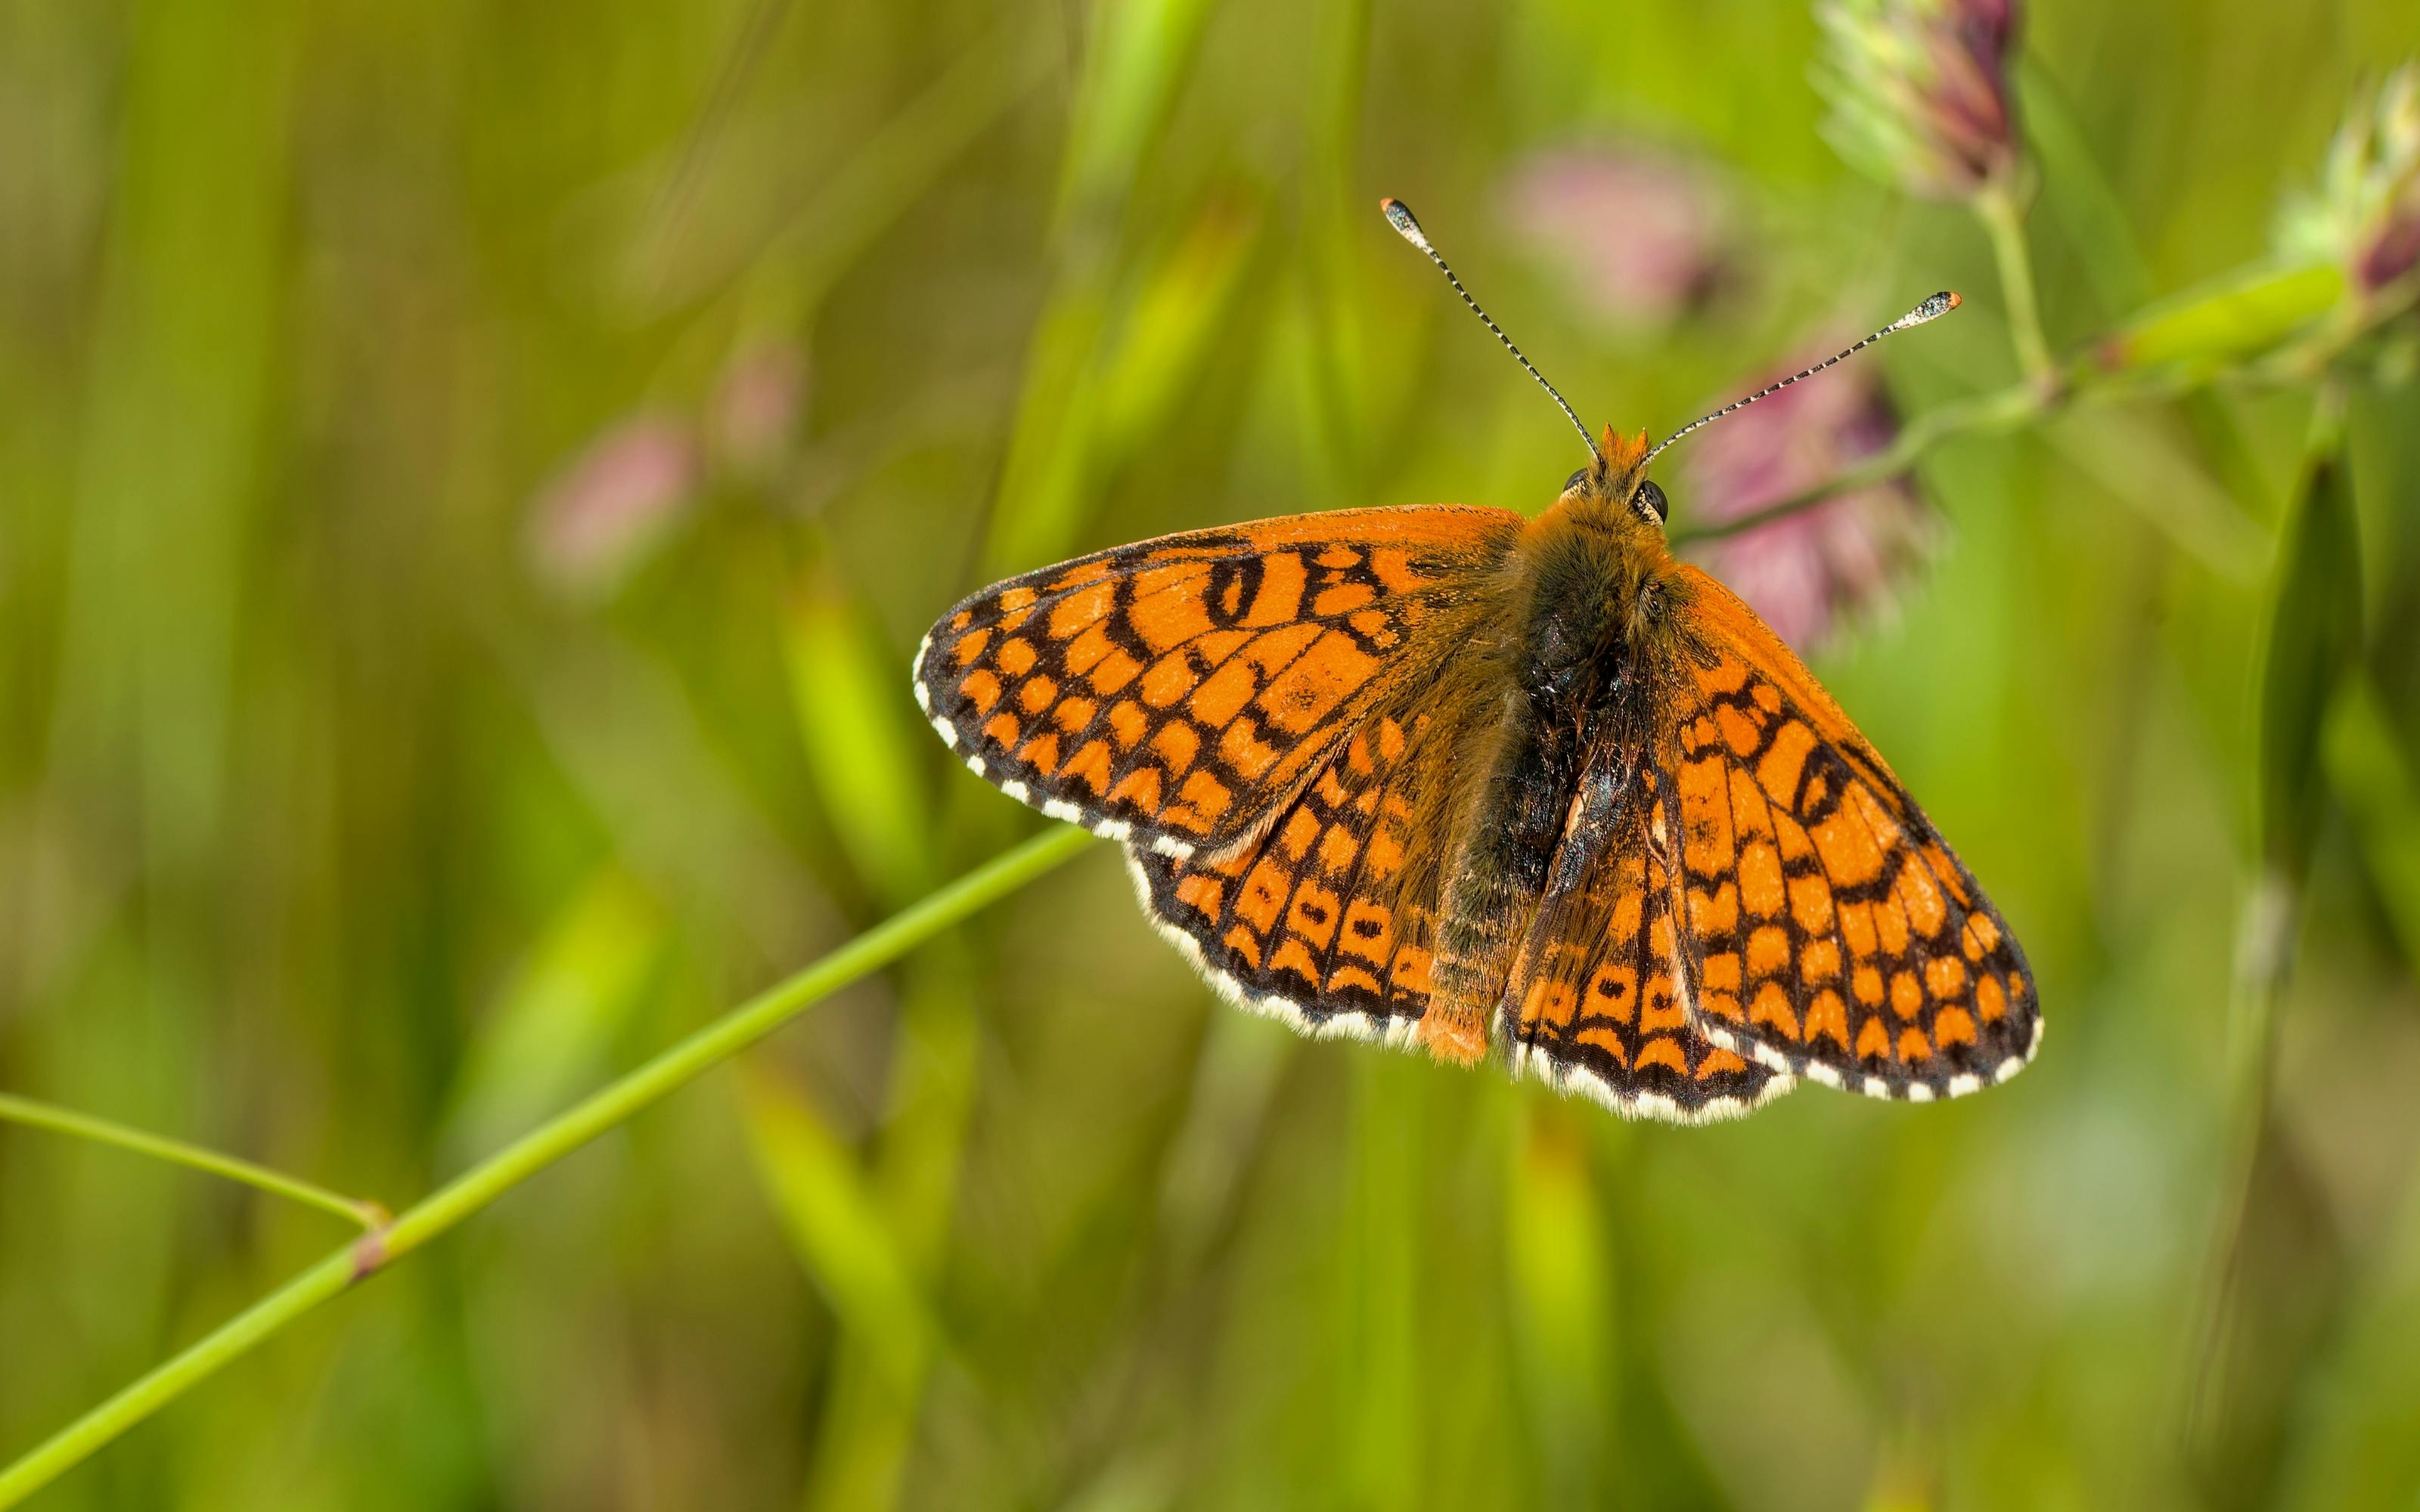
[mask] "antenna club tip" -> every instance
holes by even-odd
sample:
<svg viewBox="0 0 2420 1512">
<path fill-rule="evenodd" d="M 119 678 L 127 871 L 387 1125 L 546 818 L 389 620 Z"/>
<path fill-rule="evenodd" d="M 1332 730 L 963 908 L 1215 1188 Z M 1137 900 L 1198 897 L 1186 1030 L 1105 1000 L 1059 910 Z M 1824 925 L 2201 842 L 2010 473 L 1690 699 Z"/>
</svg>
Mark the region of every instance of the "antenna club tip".
<svg viewBox="0 0 2420 1512">
<path fill-rule="evenodd" d="M 1943 302 L 1945 311 L 1960 308 L 1963 301 L 1962 296 L 1954 290 L 1946 290 L 1937 296 Z"/>
<path fill-rule="evenodd" d="M 1429 242 L 1409 208 L 1400 200 L 1390 196 L 1381 200 L 1382 212 L 1391 226 L 1407 240 L 1424 252 L 1431 251 Z"/>
</svg>

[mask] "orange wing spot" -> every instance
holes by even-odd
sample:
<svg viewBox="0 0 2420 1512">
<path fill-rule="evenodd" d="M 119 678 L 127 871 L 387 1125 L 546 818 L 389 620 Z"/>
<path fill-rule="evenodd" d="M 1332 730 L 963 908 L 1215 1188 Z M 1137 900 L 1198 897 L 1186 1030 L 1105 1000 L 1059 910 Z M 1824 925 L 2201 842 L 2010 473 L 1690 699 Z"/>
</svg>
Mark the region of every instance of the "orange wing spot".
<svg viewBox="0 0 2420 1512">
<path fill-rule="evenodd" d="M 1398 949 L 1389 965 L 1388 974 L 1397 991 L 1424 998 L 1431 991 L 1432 951 L 1415 945 L 1405 943 Z"/>
<path fill-rule="evenodd" d="M 1929 861 L 1932 871 L 1962 908 L 1970 908 L 1974 905 L 1966 887 L 1960 878 L 1958 866 L 1944 847 L 1936 842 L 1929 842 L 1923 846 L 1923 853 Z"/>
<path fill-rule="evenodd" d="M 1673 919 L 1668 914 L 1660 914 L 1649 928 L 1650 948 L 1656 959 L 1668 961 L 1675 959 L 1676 934 Z"/>
<path fill-rule="evenodd" d="M 1340 949 L 1375 964 L 1384 964 L 1391 949 L 1391 910 L 1357 899 L 1348 904 L 1345 910 Z"/>
<path fill-rule="evenodd" d="M 1738 876 L 1742 901 L 1748 912 L 1757 918 L 1771 918 L 1783 914 L 1786 898 L 1779 857 L 1771 844 L 1760 842 L 1745 847 L 1739 858 Z"/>
<path fill-rule="evenodd" d="M 1641 1047 L 1634 1063 L 1634 1070 L 1642 1071 L 1652 1066 L 1664 1066 L 1678 1075 L 1687 1075 L 1685 1060 L 1677 1041 L 1669 1036 L 1658 1035 Z"/>
<path fill-rule="evenodd" d="M 1343 546 L 1333 546 L 1323 550 L 1313 560 L 1316 564 L 1323 567 L 1339 570 L 1350 568 L 1357 564 L 1361 559 L 1359 553 L 1351 548 Z"/>
<path fill-rule="evenodd" d="M 1013 748 L 1017 741 L 1021 728 L 1020 723 L 1013 714 L 1003 711 L 995 715 L 983 727 L 983 733 L 1001 748 Z"/>
<path fill-rule="evenodd" d="M 1787 967 L 1791 957 L 1788 933 L 1778 926 L 1767 925 L 1757 929 L 1749 937 L 1746 950 L 1747 967 L 1752 976 L 1760 978 L 1775 976 Z"/>
<path fill-rule="evenodd" d="M 1322 836 L 1319 849 L 1321 869 L 1331 876 L 1342 875 L 1360 854 L 1360 845 L 1355 836 L 1341 825 L 1330 825 Z"/>
<path fill-rule="evenodd" d="M 1373 609 L 1357 611 L 1350 616 L 1347 623 L 1354 631 L 1364 639 L 1378 644 L 1383 649 L 1391 649 L 1401 640 L 1388 615 L 1380 610 Z"/>
<path fill-rule="evenodd" d="M 1110 707 L 1108 717 L 1110 732 L 1122 748 L 1130 749 L 1140 741 L 1149 729 L 1149 716 L 1140 705 L 1130 700 L 1121 700 Z"/>
<path fill-rule="evenodd" d="M 1381 664 L 1366 655 L 1344 634 L 1330 632 L 1320 637 L 1308 652 L 1275 676 L 1258 701 L 1280 728 L 1295 735 L 1309 731 L 1334 711 L 1349 696 L 1376 677 Z"/>
<path fill-rule="evenodd" d="M 1171 775 L 1182 776 L 1190 768 L 1199 751 L 1201 737 L 1191 725 L 1181 720 L 1172 720 L 1161 727 L 1151 742 L 1151 748 L 1166 761 Z"/>
<path fill-rule="evenodd" d="M 1028 714 L 1039 714 L 1055 700 L 1058 692 L 1058 684 L 1047 675 L 1037 675 L 1025 682 L 1019 689 L 1018 701 Z"/>
<path fill-rule="evenodd" d="M 1690 918 L 1693 931 L 1701 938 L 1717 938 L 1730 936 L 1737 928 L 1739 914 L 1739 898 L 1736 884 L 1727 881 L 1712 895 L 1700 888 L 1690 888 Z"/>
<path fill-rule="evenodd" d="M 1260 969 L 1262 964 L 1261 938 L 1245 926 L 1239 924 L 1229 930 L 1222 938 L 1222 944 L 1233 954 L 1244 961 L 1254 970 Z"/>
<path fill-rule="evenodd" d="M 1423 585 L 1428 579 L 1414 570 L 1409 554 L 1402 549 L 1382 548 L 1370 552 L 1369 568 L 1384 587 L 1392 593 L 1408 593 Z"/>
<path fill-rule="evenodd" d="M 1999 944 L 2000 934 L 1994 922 L 1987 914 L 1974 913 L 1968 917 L 1966 932 L 1969 942 L 1967 952 L 1970 960 L 1978 960 L 1981 954 L 1993 950 Z"/>
<path fill-rule="evenodd" d="M 1799 961 L 1799 973 L 1802 980 L 1810 982 L 1830 981 L 1838 976 L 1841 964 L 1838 945 L 1830 937 L 1820 937 L 1811 940 L 1801 949 Z"/>
<path fill-rule="evenodd" d="M 1645 984 L 1638 1026 L 1642 1032 L 1683 1027 L 1687 1020 L 1674 991 L 1674 981 L 1668 974 L 1659 970 L 1650 974 Z"/>
<path fill-rule="evenodd" d="M 1929 1058 L 1931 1053 L 1931 1044 L 1921 1030 L 1912 1026 L 1903 1028 L 1898 1038 L 1898 1055 L 1901 1061 L 1911 1063 L 1919 1062 Z"/>
<path fill-rule="evenodd" d="M 952 630 L 965 630 L 972 622 L 973 616 L 971 610 L 960 609 L 951 620 Z"/>
<path fill-rule="evenodd" d="M 1736 952 L 1727 950 L 1707 955 L 1701 968 L 1701 984 L 1710 991 L 1738 992 L 1742 981 L 1742 964 L 1740 957 Z"/>
<path fill-rule="evenodd" d="M 1729 993 L 1708 990 L 1700 995 L 1699 1008 L 1703 1012 L 1732 1023 L 1744 1022 L 1745 1012 L 1736 996 Z"/>
<path fill-rule="evenodd" d="M 1875 955 L 1877 949 L 1876 933 L 1869 903 L 1851 903 L 1838 906 L 1838 917 L 1840 933 L 1848 946 L 1852 958 L 1861 960 Z"/>
<path fill-rule="evenodd" d="M 1315 992 L 1319 984 L 1317 961 L 1300 940 L 1290 936 L 1281 942 L 1269 960 L 1269 970 L 1284 971 L 1300 979 L 1306 988 Z"/>
<path fill-rule="evenodd" d="M 1812 839 L 1833 883 L 1844 886 L 1861 886 L 1880 875 L 1884 857 L 1872 833 L 1855 816 L 1845 803 L 1825 819 L 1812 827 Z"/>
<path fill-rule="evenodd" d="M 1701 1060 L 1694 1074 L 1699 1081 L 1706 1081 L 1719 1075 L 1744 1072 L 1747 1068 L 1746 1062 L 1733 1052 L 1718 1047 L 1712 1047 Z"/>
<path fill-rule="evenodd" d="M 956 663 L 962 667 L 972 663 L 979 658 L 992 638 L 993 630 L 987 626 L 973 631 L 960 638 L 953 647 L 952 655 Z"/>
<path fill-rule="evenodd" d="M 1198 565 L 1185 564 L 1148 569 L 1136 576 L 1125 621 L 1133 631 L 1154 653 L 1165 653 L 1188 640 L 1208 633 L 1213 626 L 1202 596 L 1206 573 Z"/>
<path fill-rule="evenodd" d="M 1810 935 L 1827 934 L 1831 932 L 1834 920 L 1832 894 L 1828 885 L 1821 876 L 1808 874 L 1791 878 L 1789 884 L 1792 916 L 1802 931 Z"/>
<path fill-rule="evenodd" d="M 1778 690 L 1769 682 L 1759 679 L 1750 689 L 1750 695 L 1756 703 L 1769 714 L 1780 714 L 1782 707 L 1782 700 Z"/>
<path fill-rule="evenodd" d="M 1360 968 L 1349 965 L 1340 965 L 1331 971 L 1324 990 L 1332 995 L 1352 991 L 1364 992 L 1374 995 L 1382 993 L 1383 989 L 1378 979 Z"/>
<path fill-rule="evenodd" d="M 1233 721 L 1257 689 L 1258 680 L 1251 668 L 1239 658 L 1223 664 L 1194 689 L 1190 701 L 1192 713 L 1204 724 L 1214 729 L 1223 727 Z"/>
<path fill-rule="evenodd" d="M 1334 893 L 1314 884 L 1305 882 L 1297 885 L 1287 916 L 1288 928 L 1323 951 L 1333 939 L 1337 931 L 1340 902 Z"/>
<path fill-rule="evenodd" d="M 1760 762 L 1757 774 L 1760 784 L 1775 803 L 1787 807 L 1794 805 L 1807 756 L 1816 748 L 1816 736 L 1803 721 L 1790 720 L 1776 733 L 1771 748 Z"/>
<path fill-rule="evenodd" d="M 1196 770 L 1188 776 L 1178 794 L 1179 801 L 1204 822 L 1200 827 L 1204 831 L 1227 811 L 1233 801 L 1233 792 L 1205 770 Z"/>
<path fill-rule="evenodd" d="M 1927 989 L 1933 997 L 1946 1001 L 1961 996 L 1966 983 L 1967 974 L 1963 964 L 1953 957 L 1936 957 L 1925 964 L 1925 981 Z"/>
<path fill-rule="evenodd" d="M 1085 588 L 1063 598 L 1051 608 L 1047 621 L 1048 632 L 1053 639 L 1066 640 L 1107 617 L 1114 608 L 1115 593 L 1112 585 L 1105 581 Z"/>
<path fill-rule="evenodd" d="M 1046 733 L 1026 743 L 1016 753 L 1016 758 L 1047 777 L 1054 775 L 1058 765 L 1060 755 L 1058 735 L 1054 733 Z"/>
<path fill-rule="evenodd" d="M 1401 836 L 1392 825 L 1382 825 L 1372 832 L 1366 849 L 1366 868 L 1368 876 L 1374 881 L 1385 881 L 1396 875 L 1404 866 L 1404 853 Z"/>
<path fill-rule="evenodd" d="M 1176 887 L 1176 899 L 1211 918 L 1218 918 L 1223 910 L 1224 899 L 1224 883 L 1213 874 L 1196 872 L 1182 875 Z"/>
<path fill-rule="evenodd" d="M 979 714 L 988 713 L 998 702 L 1003 690 L 1000 679 L 989 671 L 980 669 L 968 674 L 959 684 L 960 695 L 972 702 Z"/>
<path fill-rule="evenodd" d="M 1844 1052 L 1850 1047 L 1845 1003 L 1837 992 L 1827 988 L 1818 993 L 1810 1005 L 1804 1023 L 1804 1039 L 1810 1043 L 1820 1035 L 1829 1035 Z"/>
<path fill-rule="evenodd" d="M 1049 586 L 1055 593 L 1110 579 L 1113 571 L 1108 563 L 1099 561 L 1073 565 L 1050 581 Z"/>
<path fill-rule="evenodd" d="M 1113 648 L 1092 667 L 1087 679 L 1095 691 L 1105 696 L 1114 695 L 1133 682 L 1143 671 L 1142 665 L 1124 651 Z"/>
<path fill-rule="evenodd" d="M 1923 993 L 1913 971 L 1900 970 L 1894 973 L 1890 980 L 1890 999 L 1892 1010 L 1902 1018 L 1911 1020 L 1917 1016 L 1923 1005 Z"/>
<path fill-rule="evenodd" d="M 1644 894 L 1634 882 L 1626 882 L 1623 889 L 1617 897 L 1610 921 L 1610 938 L 1614 945 L 1624 948 L 1637 939 L 1644 920 Z"/>
<path fill-rule="evenodd" d="M 1113 755 L 1108 741 L 1096 738 L 1086 743 L 1061 769 L 1059 775 L 1062 780 L 1080 779 L 1095 797 L 1106 795 L 1113 771 Z"/>
<path fill-rule="evenodd" d="M 1062 702 L 1053 713 L 1053 719 L 1063 730 L 1072 733 L 1090 724 L 1098 711 L 1096 701 L 1076 696 Z"/>
<path fill-rule="evenodd" d="M 1590 1012 L 1606 1014 L 1624 1026 L 1631 1023 L 1637 1011 L 1637 975 L 1636 967 L 1625 964 L 1601 965 L 1590 982 Z"/>
<path fill-rule="evenodd" d="M 1747 772 L 1736 767 L 1727 767 L 1730 789 L 1730 806 L 1734 828 L 1743 842 L 1755 840 L 1772 841 L 1776 838 L 1773 816 L 1761 790 Z"/>
<path fill-rule="evenodd" d="M 1744 759 L 1754 753 L 1761 741 L 1761 731 L 1735 705 L 1725 703 L 1716 706 L 1714 717 L 1727 744 L 1734 755 Z"/>
<path fill-rule="evenodd" d="M 1299 619 L 1308 575 L 1302 557 L 1296 553 L 1271 554 L 1263 559 L 1260 583 L 1243 625 L 1256 628 L 1290 625 Z"/>
<path fill-rule="evenodd" d="M 995 656 L 996 663 L 1013 676 L 1021 677 L 1031 671 L 1037 658 L 1035 651 L 1032 644 L 1021 639 L 1012 638 L 1002 641 Z"/>
<path fill-rule="evenodd" d="M 1947 925 L 1947 916 L 1945 899 L 1928 866 L 1914 857 L 1903 861 L 1894 886 L 1894 893 L 1907 918 L 1917 933 L 1928 939 L 1935 938 Z"/>
<path fill-rule="evenodd" d="M 1577 1041 L 1606 1054 L 1619 1065 L 1628 1070 L 1631 1063 L 1626 1046 L 1620 1033 L 1597 1025 L 1581 1029 L 1575 1038 Z"/>
<path fill-rule="evenodd" d="M 1403 754 L 1406 742 L 1404 727 L 1393 718 L 1382 717 L 1377 722 L 1378 750 L 1381 759 L 1391 764 Z"/>
<path fill-rule="evenodd" d="M 1910 935 L 1906 914 L 1896 898 L 1886 897 L 1872 906 L 1877 939 L 1885 953 L 1893 956 L 1903 956 L 1909 949 Z"/>
<path fill-rule="evenodd" d="M 1853 972 L 1852 990 L 1858 1002 L 1867 1007 L 1879 1007 L 1885 999 L 1884 980 L 1880 973 L 1872 964 L 1859 964 Z"/>
<path fill-rule="evenodd" d="M 1012 612 L 1026 609 L 1036 601 L 1038 594 L 1036 590 L 1029 586 L 1020 586 L 1002 592 L 998 601 L 1001 609 Z"/>
<path fill-rule="evenodd" d="M 1735 656 L 1718 656 L 1714 661 L 1698 668 L 1698 678 L 1700 687 L 1708 693 L 1725 695 L 1736 693 L 1746 685 L 1749 679 L 1749 670 L 1745 661 Z"/>
<path fill-rule="evenodd" d="M 1942 1047 L 1959 1043 L 1971 1044 L 1976 1043 L 1976 1027 L 1972 1016 L 1962 1008 L 1952 1006 L 1943 1008 L 1937 1012 L 1934 1023 L 1934 1037 Z"/>
<path fill-rule="evenodd" d="M 2000 980 L 1995 974 L 1984 973 L 1978 977 L 1975 995 L 1978 1009 L 1984 1023 L 1996 1022 L 2005 1016 L 2007 1004 Z"/>
<path fill-rule="evenodd" d="M 1321 828 L 1319 820 L 1305 809 L 1297 807 L 1291 810 L 1277 832 L 1278 843 L 1290 860 L 1298 863 L 1307 856 Z"/>
<path fill-rule="evenodd" d="M 2010 972 L 2008 977 L 2009 993 L 2020 997 L 2024 995 L 2027 989 L 2025 977 L 2020 972 Z"/>
<path fill-rule="evenodd" d="M 1801 1026 L 1787 995 L 1778 983 L 1767 980 L 1760 989 L 1748 1010 L 1750 1025 L 1773 1025 L 1793 1042 L 1801 1039 Z"/>
<path fill-rule="evenodd" d="M 1246 782 L 1257 781 L 1278 762 L 1278 750 L 1261 739 L 1258 725 L 1249 717 L 1238 717 L 1221 731 L 1218 746 L 1220 758 Z"/>
<path fill-rule="evenodd" d="M 1890 1037 L 1879 1017 L 1867 1019 L 1858 1031 L 1854 1050 L 1855 1055 L 1862 1059 L 1877 1058 L 1889 1059 L 1891 1055 Z"/>
<path fill-rule="evenodd" d="M 1148 815 L 1157 815 L 1162 806 L 1162 773 L 1157 767 L 1144 767 L 1137 769 L 1119 781 L 1109 795 L 1111 804 L 1126 804 Z"/>
<path fill-rule="evenodd" d="M 1325 588 L 1314 598 L 1311 608 L 1313 615 L 1325 618 L 1338 618 L 1367 607 L 1374 601 L 1375 593 L 1367 583 L 1346 582 Z"/>
<path fill-rule="evenodd" d="M 1568 1025 L 1575 1016 L 1575 1006 L 1570 983 L 1542 976 L 1532 980 L 1521 1010 L 1523 1024 L 1539 1024 Z"/>
<path fill-rule="evenodd" d="M 1273 859 L 1264 856 L 1253 867 L 1245 881 L 1234 908 L 1235 916 L 1264 935 L 1274 928 L 1282 911 L 1285 899 L 1292 883 L 1292 876 Z"/>
</svg>

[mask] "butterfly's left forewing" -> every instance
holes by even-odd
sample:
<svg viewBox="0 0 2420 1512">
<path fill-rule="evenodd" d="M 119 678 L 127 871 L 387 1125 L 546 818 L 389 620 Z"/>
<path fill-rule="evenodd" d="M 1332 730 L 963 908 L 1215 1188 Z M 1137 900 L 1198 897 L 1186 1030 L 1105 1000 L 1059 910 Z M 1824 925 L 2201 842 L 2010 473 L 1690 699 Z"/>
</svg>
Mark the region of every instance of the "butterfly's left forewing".
<svg viewBox="0 0 2420 1512">
<path fill-rule="evenodd" d="M 1263 830 L 1387 694 L 1441 664 L 1472 627 L 1522 522 L 1510 512 L 1452 505 L 1329 512 L 1179 534 L 1100 553 L 995 585 L 964 600 L 936 625 L 917 655 L 915 692 L 936 728 L 977 773 L 1043 811 L 1170 856 L 1218 854 Z"/>
<path fill-rule="evenodd" d="M 1676 671 L 1669 758 L 1679 799 L 1688 943 L 1699 986 L 1693 1017 L 1704 1037 L 1776 1069 L 1869 1095 L 1922 1101 L 1962 1094 L 2011 1077 L 2038 1049 L 2041 1019 L 2030 969 L 2003 918 L 1886 765 L 1791 651 L 1735 595 L 1695 568 L 1682 568 L 1689 643 Z"/>
</svg>

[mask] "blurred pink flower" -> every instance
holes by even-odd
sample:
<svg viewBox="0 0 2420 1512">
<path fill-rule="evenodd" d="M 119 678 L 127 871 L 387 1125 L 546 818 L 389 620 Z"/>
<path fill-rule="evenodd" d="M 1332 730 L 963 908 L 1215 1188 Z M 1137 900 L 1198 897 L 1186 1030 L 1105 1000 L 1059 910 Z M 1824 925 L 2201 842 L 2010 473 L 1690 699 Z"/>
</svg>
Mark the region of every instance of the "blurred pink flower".
<svg viewBox="0 0 2420 1512">
<path fill-rule="evenodd" d="M 762 473 L 779 465 L 788 455 L 796 437 L 807 387 L 807 366 L 801 352 L 790 345 L 761 345 L 741 350 L 725 365 L 706 408 L 706 424 L 710 444 L 721 463 L 749 473 Z"/>
<path fill-rule="evenodd" d="M 678 418 L 642 413 L 601 431 L 540 489 L 534 502 L 527 537 L 534 569 L 557 589 L 583 596 L 611 592 L 658 546 L 694 503 L 703 476 L 701 451 L 691 427 Z"/>
<path fill-rule="evenodd" d="M 1731 217 L 1728 202 L 1710 175 L 1680 159 L 1637 147 L 1605 147 L 1556 150 L 1533 157 L 1516 170 L 1502 191 L 1506 213 L 1518 233 L 1568 285 L 1585 310 L 1614 327 L 1649 330 L 1668 323 L 1703 301 L 1724 278 Z"/>
<path fill-rule="evenodd" d="M 1823 0 L 1817 12 L 1831 43 L 1818 79 L 1833 105 L 1825 133 L 1853 164 L 1924 198 L 1961 199 L 2014 177 L 2020 153 L 2010 74 L 2022 16 L 2019 0 Z"/>
<path fill-rule="evenodd" d="M 1922 562 L 1936 532 L 1934 516 L 1903 477 L 1838 496 L 1767 523 L 1704 543 L 1694 553 L 1802 654 L 1812 652 L 1844 626 L 1887 608 L 1895 584 Z M 1685 505 L 1695 519 L 1714 525 L 1752 515 L 1888 446 L 1898 424 L 1871 368 L 1844 365 L 1783 390 L 1727 419 L 1684 455 Z M 1795 363 L 1743 387 L 1758 387 L 1807 364 Z M 1821 344 L 1807 361 L 1820 360 L 1845 343 Z"/>
</svg>

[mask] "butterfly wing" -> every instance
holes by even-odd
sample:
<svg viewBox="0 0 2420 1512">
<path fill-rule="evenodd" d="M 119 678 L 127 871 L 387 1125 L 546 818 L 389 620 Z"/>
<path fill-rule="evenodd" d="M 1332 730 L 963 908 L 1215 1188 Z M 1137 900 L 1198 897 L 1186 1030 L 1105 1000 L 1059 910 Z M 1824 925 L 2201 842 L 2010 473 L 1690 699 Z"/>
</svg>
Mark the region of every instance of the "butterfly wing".
<svg viewBox="0 0 2420 1512">
<path fill-rule="evenodd" d="M 1584 777 L 1537 916 L 1529 927 L 1498 1024 L 1516 1075 L 1526 1071 L 1564 1090 L 1586 1094 L 1622 1115 L 1693 1124 L 1743 1116 L 1790 1089 L 1792 1078 L 1698 1033 L 1689 1006 L 1697 995 L 1694 970 L 1682 944 L 1680 876 L 1671 862 L 1679 803 L 1673 783 L 1632 741 L 1600 747 Z"/>
<path fill-rule="evenodd" d="M 1452 505 L 1330 512 L 1167 536 L 1044 569 L 981 591 L 946 613 L 919 647 L 914 690 L 935 727 L 978 774 L 1043 811 L 1173 857 L 1220 851 L 1252 837 L 1274 817 L 1387 693 L 1439 665 L 1471 627 L 1523 522 L 1511 512 Z"/>
<path fill-rule="evenodd" d="M 1271 824 L 1242 846 L 1182 856 L 1130 845 L 1130 864 L 1142 903 L 1157 927 L 1231 1000 L 1315 1036 L 1339 1035 L 1408 1044 L 1429 1002 L 1435 883 L 1406 880 L 1420 872 L 1421 802 L 1449 738 L 1430 713 L 1376 714 L 1350 732 Z"/>
<path fill-rule="evenodd" d="M 1687 646 L 1677 680 L 1675 762 L 1689 953 L 1699 971 L 1694 1022 L 1704 1038 L 1775 1069 L 1870 1095 L 1921 1101 L 1962 1094 L 2014 1076 L 2037 1050 L 2041 1024 L 2032 973 L 2004 920 L 1877 753 L 1796 657 L 1744 603 L 1706 574 L 1683 566 Z"/>
</svg>

